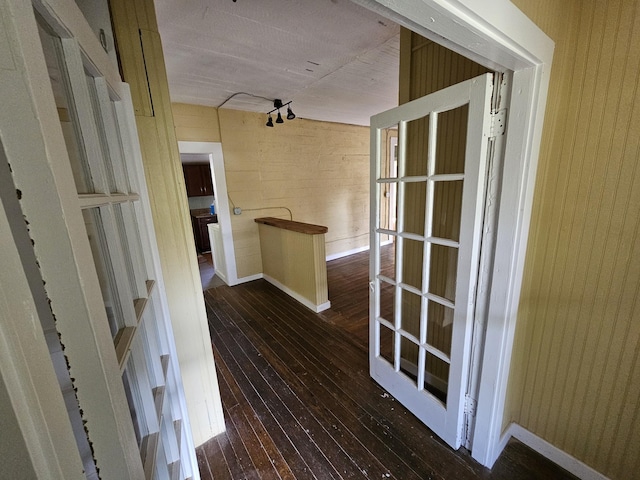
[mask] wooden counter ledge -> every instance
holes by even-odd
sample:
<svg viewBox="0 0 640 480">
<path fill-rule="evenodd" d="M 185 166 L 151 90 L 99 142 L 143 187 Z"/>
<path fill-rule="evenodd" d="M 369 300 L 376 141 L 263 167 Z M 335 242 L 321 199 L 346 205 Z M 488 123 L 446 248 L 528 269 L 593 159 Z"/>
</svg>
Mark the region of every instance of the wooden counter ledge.
<svg viewBox="0 0 640 480">
<path fill-rule="evenodd" d="M 293 221 L 271 217 L 261 217 L 254 220 L 255 222 L 283 229 L 305 234 L 314 235 L 327 233 L 328 229 L 327 227 L 323 226 Z"/>
</svg>

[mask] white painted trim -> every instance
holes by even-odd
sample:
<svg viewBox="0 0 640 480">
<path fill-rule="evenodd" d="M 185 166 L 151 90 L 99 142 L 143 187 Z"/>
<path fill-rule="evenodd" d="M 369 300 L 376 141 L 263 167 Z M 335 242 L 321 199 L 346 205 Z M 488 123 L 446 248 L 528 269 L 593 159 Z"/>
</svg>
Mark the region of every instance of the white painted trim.
<svg viewBox="0 0 640 480">
<path fill-rule="evenodd" d="M 229 286 L 229 283 L 226 275 L 225 275 L 221 272 L 215 269 L 215 266 L 214 269 L 214 275 L 219 277 L 223 282 Z"/>
<path fill-rule="evenodd" d="M 180 153 L 195 154 L 205 154 L 209 155 L 211 167 L 213 174 L 213 182 L 218 221 L 220 227 L 223 245 L 223 253 L 225 257 L 226 269 L 226 275 L 225 284 L 232 286 L 243 282 L 238 279 L 233 234 L 229 204 L 223 153 L 222 144 L 218 142 L 201 142 L 179 141 L 178 148 Z"/>
<path fill-rule="evenodd" d="M 515 71 L 550 62 L 554 47 L 554 42 L 514 5 L 508 0 L 492 0 L 491 8 L 487 8 L 486 0 L 404 0 L 400 3 L 396 0 L 351 0 L 354 2 L 372 10 L 454 51 L 491 69 L 502 71 L 511 70 Z"/>
<path fill-rule="evenodd" d="M 364 251 L 368 251 L 370 247 L 368 245 L 366 246 L 360 247 L 358 248 L 329 255 L 326 256 L 326 261 L 329 261 L 360 253 Z"/>
<path fill-rule="evenodd" d="M 296 292 L 287 287 L 269 275 L 263 274 L 263 278 L 270 283 L 275 286 L 282 291 L 293 298 L 306 307 L 316 313 L 319 313 L 330 308 L 332 303 L 330 301 L 317 305 L 302 296 Z"/>
<path fill-rule="evenodd" d="M 499 444 L 504 448 L 511 437 L 515 438 L 545 457 L 574 475 L 583 480 L 609 480 L 607 477 L 579 460 L 516 423 L 511 423 L 505 432 Z"/>
<path fill-rule="evenodd" d="M 263 273 L 260 273 L 252 275 L 238 278 L 237 278 L 235 283 L 232 284 L 228 283 L 229 286 L 233 286 L 238 285 L 243 283 L 247 283 L 253 281 L 264 278 L 264 277 Z"/>
<path fill-rule="evenodd" d="M 370 250 L 370 246 L 368 245 L 362 247 L 330 255 L 326 256 L 326 261 L 334 260 L 366 251 Z M 392 239 L 387 241 L 379 243 L 381 247 L 393 243 Z"/>
<path fill-rule="evenodd" d="M 25 463 L 29 462 L 37 478 L 56 478 L 81 479 L 85 478 L 83 466 L 65 404 L 50 355 L 42 325 L 42 315 L 52 316 L 47 310 L 46 297 L 21 208 L 15 195 L 16 189 L 2 144 L 0 143 L 0 255 L 0 358 L 0 390 L 5 390 L 9 403 L 0 406 L 4 426 L 12 416 L 19 427 L 19 433 L 10 429 L 2 430 L 3 441 L 24 445 L 21 449 Z M 31 285 L 39 285 L 40 294 L 33 292 Z M 7 459 L 7 450 L 0 452 L 0 458 Z M 5 86 L 0 72 L 0 87 Z M 3 18 L 2 6 L 0 6 L 0 22 Z M 29 473 L 13 471 L 26 477 Z M 24 264 L 32 258 L 31 267 Z"/>
<path fill-rule="evenodd" d="M 82 50 L 91 61 L 90 68 L 93 73 L 100 72 L 100 76 L 103 76 L 109 85 L 114 85 L 120 83 L 121 79 L 117 63 L 114 63 L 102 46 L 96 35 L 87 22 L 82 12 L 74 0 L 32 0 L 33 8 L 46 19 L 55 32 L 62 38 L 74 37 L 82 46 Z"/>
<path fill-rule="evenodd" d="M 487 67 L 500 71 L 513 71 L 512 89 L 509 100 L 509 114 L 505 145 L 504 170 L 501 196 L 495 250 L 501 252 L 493 264 L 493 281 L 488 307 L 488 317 L 492 323 L 486 335 L 477 408 L 477 413 L 472 442 L 472 457 L 484 465 L 491 468 L 500 452 L 500 440 L 517 312 L 520 296 L 531 214 L 531 209 L 554 47 L 554 42 L 508 0 L 494 0 L 488 9 L 484 0 L 352 0 L 394 21 Z"/>
</svg>

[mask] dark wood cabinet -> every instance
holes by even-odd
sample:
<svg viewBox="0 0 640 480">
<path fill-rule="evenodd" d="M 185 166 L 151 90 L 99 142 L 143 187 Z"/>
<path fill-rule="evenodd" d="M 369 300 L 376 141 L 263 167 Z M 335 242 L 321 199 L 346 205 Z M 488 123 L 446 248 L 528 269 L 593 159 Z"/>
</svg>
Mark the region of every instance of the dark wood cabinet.
<svg viewBox="0 0 640 480">
<path fill-rule="evenodd" d="M 183 169 L 187 193 L 187 197 L 206 196 L 214 195 L 213 189 L 211 172 L 209 164 L 184 164 Z"/>
<path fill-rule="evenodd" d="M 208 231 L 208 224 L 217 222 L 217 215 L 205 214 L 200 214 L 196 215 L 192 215 L 192 225 L 194 234 L 196 249 L 198 253 L 202 253 L 211 251 L 210 237 Z"/>
</svg>

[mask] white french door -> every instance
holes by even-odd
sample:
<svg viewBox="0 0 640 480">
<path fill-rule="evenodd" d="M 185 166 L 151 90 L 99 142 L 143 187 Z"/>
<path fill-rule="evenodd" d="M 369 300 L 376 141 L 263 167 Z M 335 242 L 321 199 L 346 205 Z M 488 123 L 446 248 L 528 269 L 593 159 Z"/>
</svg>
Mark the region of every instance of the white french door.
<svg viewBox="0 0 640 480">
<path fill-rule="evenodd" d="M 25 229 L 16 241 L 28 278 L 38 304 L 37 315 L 17 319 L 32 328 L 20 340 L 41 356 L 34 362 L 15 354 L 2 364 L 27 363 L 30 370 L 39 374 L 34 383 L 47 383 L 46 396 L 26 407 L 19 402 L 22 417 L 47 418 L 51 427 L 45 435 L 32 428 L 23 437 L 34 463 L 44 474 L 37 478 L 130 479 L 199 479 L 198 470 L 158 256 L 129 86 L 121 81 L 114 53 L 109 54 L 104 30 L 94 30 L 86 18 L 109 25 L 108 0 L 89 2 L 35 0 L 0 0 L 0 88 L 6 101 L 0 113 L 0 152 L 5 164 L 3 190 L 18 198 L 12 209 L 11 225 Z M 42 447 L 50 441 L 57 456 L 44 456 Z M 7 340 L 6 329 L 0 329 L 0 340 Z M 92 14 L 101 11 L 105 14 L 96 20 Z"/>
<path fill-rule="evenodd" d="M 447 88 L 377 115 L 371 118 L 372 186 L 370 295 L 370 375 L 455 450 L 461 445 L 463 427 L 465 396 L 468 375 L 483 214 L 487 149 L 491 120 L 489 111 L 494 76 L 487 74 Z M 387 146 L 397 136 L 397 173 L 387 155 Z M 385 212 L 395 205 L 397 224 L 384 225 Z"/>
</svg>

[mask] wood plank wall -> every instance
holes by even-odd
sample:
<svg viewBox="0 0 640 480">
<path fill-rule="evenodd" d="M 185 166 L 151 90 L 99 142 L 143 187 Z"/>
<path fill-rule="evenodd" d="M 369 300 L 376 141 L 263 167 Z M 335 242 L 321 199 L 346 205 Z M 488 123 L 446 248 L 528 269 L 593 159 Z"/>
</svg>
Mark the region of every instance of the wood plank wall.
<svg viewBox="0 0 640 480">
<path fill-rule="evenodd" d="M 635 0 L 584 1 L 514 0 L 516 4 L 556 42 L 527 258 L 512 365 L 506 421 L 514 421 L 613 479 L 639 478 L 640 464 L 640 293 L 640 4 Z"/>
<path fill-rule="evenodd" d="M 290 219 L 288 209 L 293 213 L 293 220 L 327 226 L 329 230 L 326 236 L 326 254 L 330 255 L 368 246 L 369 212 L 369 127 L 314 121 L 299 118 L 271 128 L 265 127 L 266 118 L 264 114 L 226 109 L 219 110 L 220 132 L 217 132 L 217 119 L 214 108 L 174 103 L 178 140 L 193 141 L 221 141 L 223 150 L 230 207 L 237 206 L 243 209 L 242 215 L 231 216 L 238 276 L 240 278 L 262 273 L 262 262 L 257 225 L 253 218 L 268 216 Z"/>
<path fill-rule="evenodd" d="M 401 32 L 401 64 L 400 99 L 404 103 L 487 72 L 485 68 L 433 42 L 407 30 Z M 462 173 L 464 169 L 465 140 L 466 136 L 467 105 L 438 115 L 438 124 L 435 173 Z M 454 240 L 459 240 L 462 193 L 462 182 L 438 183 L 434 191 L 433 210 L 433 235 Z M 457 260 L 457 250 L 446 247 L 432 246 L 429 278 L 430 292 L 452 299 L 455 288 Z M 406 175 L 425 175 L 427 171 L 427 140 L 429 133 L 429 118 L 425 117 L 409 123 L 407 130 L 407 156 Z M 450 353 L 452 312 L 448 308 L 429 302 L 427 342 L 446 353 Z M 404 219 L 405 231 L 422 234 L 424 230 L 426 191 L 426 183 L 407 183 L 405 189 L 405 212 Z M 423 249 L 420 242 L 404 240 L 403 281 L 421 289 Z M 405 292 L 403 299 L 405 316 L 401 319 L 405 328 L 417 334 L 420 304 L 419 297 Z M 447 382 L 449 366 L 432 355 L 428 355 L 426 368 L 428 373 Z M 415 364 L 417 349 L 407 344 L 401 355 Z M 402 81 L 408 77 L 410 81 Z"/>
<path fill-rule="evenodd" d="M 325 253 L 325 234 L 306 234 L 268 225 L 259 224 L 259 231 L 264 274 L 297 294 L 308 302 L 307 307 L 318 307 L 328 302 L 328 290 Z"/>
</svg>

